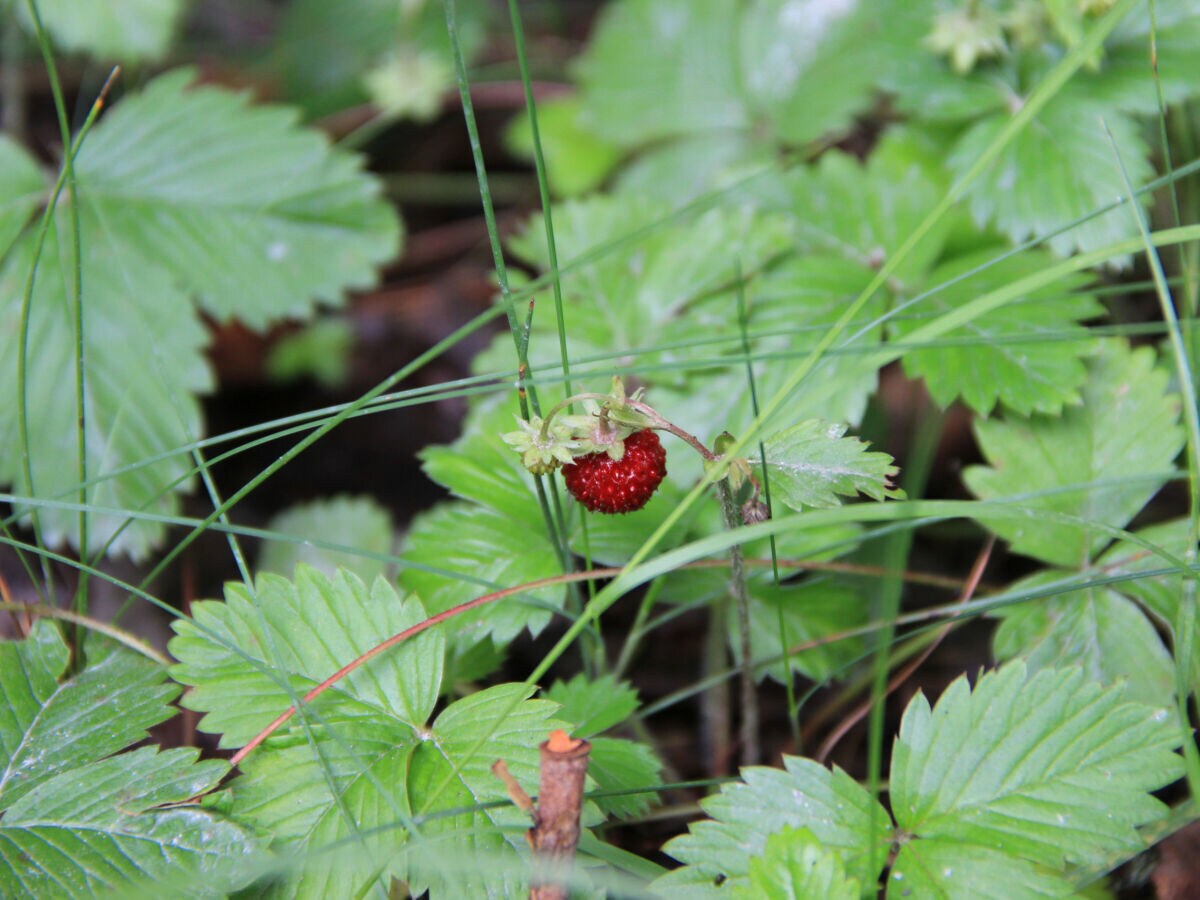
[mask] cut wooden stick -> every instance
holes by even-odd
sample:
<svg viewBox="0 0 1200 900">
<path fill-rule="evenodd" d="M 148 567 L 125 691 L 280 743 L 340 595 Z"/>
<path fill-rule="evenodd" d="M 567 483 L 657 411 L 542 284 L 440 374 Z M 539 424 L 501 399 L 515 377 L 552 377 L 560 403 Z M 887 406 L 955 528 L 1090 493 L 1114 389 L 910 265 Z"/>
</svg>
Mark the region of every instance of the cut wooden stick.
<svg viewBox="0 0 1200 900">
<path fill-rule="evenodd" d="M 580 836 L 580 822 L 585 781 L 591 744 L 584 740 L 570 738 L 563 730 L 555 730 L 540 746 L 540 783 L 537 805 L 533 805 L 528 795 L 509 772 L 503 760 L 497 760 L 491 770 L 505 785 L 510 796 L 519 808 L 531 812 L 535 824 L 526 834 L 533 851 L 533 875 L 530 892 L 530 900 L 567 900 L 569 894 L 568 879 Z"/>
</svg>

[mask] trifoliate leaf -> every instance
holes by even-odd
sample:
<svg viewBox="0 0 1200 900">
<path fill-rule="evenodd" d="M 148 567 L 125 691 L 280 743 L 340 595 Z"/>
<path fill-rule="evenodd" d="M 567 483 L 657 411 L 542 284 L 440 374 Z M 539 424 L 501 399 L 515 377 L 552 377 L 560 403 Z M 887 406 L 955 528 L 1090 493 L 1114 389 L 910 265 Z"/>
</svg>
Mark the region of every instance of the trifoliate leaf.
<svg viewBox="0 0 1200 900">
<path fill-rule="evenodd" d="M 505 897 L 527 891 L 527 849 L 523 834 L 529 817 L 506 802 L 505 787 L 490 771 L 497 757 L 531 791 L 538 782 L 538 745 L 552 729 L 564 725 L 551 717 L 553 703 L 526 699 L 531 688 L 510 683 L 483 690 L 449 706 L 432 723 L 418 727 L 378 705 L 337 723 L 328 731 L 315 732 L 313 746 L 302 740 L 290 746 L 264 745 L 242 764 L 243 775 L 232 783 L 227 804 L 231 814 L 273 834 L 273 849 L 304 859 L 275 889 L 275 896 L 320 897 L 365 891 L 381 877 L 405 880 L 415 895 L 430 887 L 434 896 Z M 415 833 L 407 827 L 415 816 L 425 817 Z"/>
<path fill-rule="evenodd" d="M 298 562 L 313 566 L 332 578 L 337 568 L 345 568 L 367 583 L 388 572 L 389 563 L 382 557 L 391 553 L 394 540 L 394 531 L 390 513 L 369 497 L 355 497 L 346 495 L 296 505 L 273 517 L 267 529 L 295 538 L 296 542 L 273 540 L 265 542 L 258 563 L 258 572 L 273 572 L 290 578 Z M 305 543 L 315 539 L 359 549 L 368 555 L 359 555 L 349 551 L 338 551 Z"/>
<path fill-rule="evenodd" d="M 1038 116 L 1005 147 L 998 158 L 968 189 L 971 212 L 980 225 L 993 223 L 1014 242 L 1050 235 L 1127 193 L 1121 170 L 1122 161 L 1135 188 L 1152 177 L 1147 147 L 1137 122 L 1114 109 L 1092 102 L 1083 83 L 1078 87 L 1069 86 L 1048 102 Z M 1048 246 L 1060 256 L 1094 250 L 1137 234 L 1136 220 L 1128 209 L 1121 207 L 1048 239 Z M 1013 113 L 1006 110 L 981 119 L 966 130 L 948 159 L 948 166 L 959 176 L 965 173 L 1005 126 Z"/>
<path fill-rule="evenodd" d="M 1087 283 L 1085 277 L 1075 277 L 1032 292 L 1017 301 L 982 315 L 946 336 L 946 346 L 927 349 L 914 347 L 903 354 L 904 371 L 911 377 L 923 378 L 933 398 L 944 407 L 959 397 L 975 411 L 987 415 L 998 401 L 1024 416 L 1034 412 L 1058 413 L 1064 405 L 1080 402 L 1079 388 L 1087 376 L 1083 360 L 1097 346 L 1080 322 L 1103 313 L 1103 309 L 1090 295 L 1071 292 Z M 976 297 L 1049 267 L 1053 263 L 1048 254 L 1032 251 L 1005 259 L 973 275 L 967 274 L 1003 254 L 1003 248 L 997 247 L 955 258 L 929 274 L 928 283 L 935 287 L 966 275 L 910 308 L 890 323 L 893 334 L 900 340 L 929 318 L 947 312 Z"/>
<path fill-rule="evenodd" d="M 852 497 L 862 493 L 876 500 L 902 497 L 903 493 L 891 486 L 890 478 L 898 472 L 889 454 L 867 451 L 867 444 L 859 439 L 844 437 L 846 428 L 811 419 L 767 438 L 764 444 L 766 459 L 772 486 L 772 496 L 796 511 L 807 507 L 826 508 L 840 505 L 839 495 Z"/>
<path fill-rule="evenodd" d="M 38 0 L 37 7 L 43 25 L 55 43 L 66 51 L 83 52 L 95 57 L 130 62 L 158 60 L 166 53 L 176 33 L 185 4 L 184 0 L 109 0 L 103 3 L 77 3 L 72 0 Z M 33 31 L 33 22 L 26 3 L 14 0 L 15 11 L 29 30 Z"/>
<path fill-rule="evenodd" d="M 857 900 L 863 895 L 858 880 L 849 876 L 840 856 L 824 847 L 809 829 L 787 827 L 769 837 L 763 852 L 749 861 L 749 884 L 736 886 L 731 896 L 744 900 L 755 898 L 766 900 Z"/>
<path fill-rule="evenodd" d="M 0 693 L 6 698 L 0 718 L 0 807 L 11 805 L 56 775 L 76 771 L 81 766 L 109 756 L 146 737 L 146 730 L 174 715 L 169 703 L 178 693 L 178 687 L 164 683 L 166 675 L 160 667 L 127 651 L 95 645 L 85 669 L 63 681 L 70 654 L 56 628 L 47 620 L 39 620 L 28 639 L 18 642 L 0 642 Z"/>
<path fill-rule="evenodd" d="M 912 842 L 902 846 L 893 864 L 888 881 L 888 897 L 919 897 L 934 900 L 1009 900 L 1016 897 L 1038 900 L 1045 898 L 1079 898 L 1071 882 L 1045 867 L 978 843 L 966 843 L 943 837 Z"/>
<path fill-rule="evenodd" d="M 531 787 L 536 783 L 537 745 L 553 727 L 570 727 L 550 718 L 554 703 L 525 700 L 531 689 L 523 685 L 504 685 L 476 693 L 448 707 L 431 722 L 441 687 L 443 637 L 431 630 L 375 657 L 322 693 L 246 760 L 222 805 L 226 812 L 274 835 L 273 848 L 285 855 L 301 853 L 308 865 L 287 874 L 278 891 L 289 896 L 324 896 L 364 889 L 386 871 L 415 885 L 433 882 L 448 896 L 484 896 L 517 890 L 525 867 L 485 888 L 478 865 L 467 864 L 464 854 L 495 852 L 515 862 L 511 848 L 521 846 L 520 811 L 507 805 L 479 810 L 478 805 L 504 798 L 504 788 L 488 769 L 497 756 L 504 758 L 513 774 Z M 200 728 L 223 733 L 223 746 L 241 746 L 290 705 L 289 696 L 275 679 L 286 678 L 295 692 L 302 693 L 392 635 L 427 617 L 416 598 L 401 599 L 381 578 L 369 589 L 353 576 L 341 571 L 331 582 L 315 569 L 299 566 L 294 583 L 270 574 L 259 577 L 253 593 L 240 584 L 227 587 L 227 602 L 193 603 L 193 620 L 178 621 L 170 650 L 181 662 L 173 669 L 176 679 L 192 686 L 185 703 L 205 713 Z M 426 820 L 420 828 L 422 855 L 415 861 L 396 852 L 411 837 L 404 827 L 411 817 L 461 809 L 456 815 Z"/>
<path fill-rule="evenodd" d="M 1173 659 L 1155 628 L 1136 604 L 1110 588 L 1098 587 L 1033 600 L 1000 609 L 995 614 L 1002 621 L 992 640 L 996 660 L 1024 659 L 1030 671 L 1072 665 L 1080 665 L 1092 680 L 1106 685 L 1124 682 L 1128 699 L 1146 703 L 1160 703 L 1174 693 Z M 1063 574 L 1047 571 L 1012 585 L 1016 592 L 1052 582 Z"/>
<path fill-rule="evenodd" d="M 756 767 L 742 769 L 743 782 L 722 786 L 721 791 L 700 803 L 711 819 L 689 825 L 689 834 L 671 839 L 663 849 L 686 866 L 656 881 L 654 887 L 667 892 L 674 885 L 693 884 L 722 877 L 727 889 L 749 883 L 750 859 L 765 852 L 769 837 L 787 827 L 807 828 L 824 847 L 839 854 L 848 868 L 868 855 L 872 825 L 880 830 L 890 827 L 889 814 L 851 777 L 839 769 L 829 770 L 811 760 L 784 756 L 784 770 Z M 878 852 L 879 862 L 883 863 L 883 852 Z"/>
<path fill-rule="evenodd" d="M 5 254 L 29 219 L 31 214 L 43 197 L 45 186 L 44 178 L 37 164 L 22 148 L 6 135 L 0 135 L 0 258 Z"/>
<path fill-rule="evenodd" d="M 560 705 L 557 715 L 562 719 L 574 724 L 570 732 L 573 737 L 588 738 L 614 727 L 627 719 L 639 705 L 637 691 L 624 682 L 617 682 L 611 674 L 589 680 L 581 673 L 567 682 L 557 681 L 545 691 L 545 697 Z"/>
<path fill-rule="evenodd" d="M 1125 341 L 1105 341 L 1099 354 L 1089 361 L 1089 377 L 1082 387 L 1083 407 L 1067 407 L 1060 417 L 1034 416 L 1027 420 L 978 420 L 975 424 L 976 437 L 991 467 L 971 466 L 963 475 L 974 494 L 990 501 L 1014 496 L 1022 507 L 1068 514 L 1118 528 L 1127 523 L 1170 476 L 1172 462 L 1183 445 L 1178 398 L 1168 390 L 1166 373 L 1155 368 L 1152 348 L 1129 349 Z M 1021 519 L 991 520 L 981 517 L 996 533 L 1010 541 L 1013 550 L 1065 567 L 1082 566 L 1111 539 L 1105 534 L 1033 516 Z"/>
<path fill-rule="evenodd" d="M 388 638 L 426 619 L 426 611 L 414 597 L 401 598 L 380 578 L 369 587 L 352 574 L 340 570 L 331 581 L 318 570 L 300 564 L 293 582 L 274 574 L 260 575 L 252 589 L 238 582 L 226 585 L 226 602 L 206 601 L 192 604 L 192 619 L 176 619 L 170 651 L 179 662 L 171 671 L 176 680 L 192 687 L 181 703 L 204 714 L 198 726 L 206 732 L 222 734 L 221 747 L 242 747 L 293 702 L 280 682 L 285 679 L 295 694 L 302 694 Z M 424 727 L 438 697 L 444 639 L 435 631 L 427 631 L 372 659 L 314 699 L 308 707 L 328 722 L 383 714 L 415 731 Z"/>
<path fill-rule="evenodd" d="M 634 741 L 617 738 L 598 737 L 591 739 L 588 774 L 594 781 L 596 792 L 630 792 L 619 796 L 595 797 L 594 802 L 605 815 L 619 819 L 631 818 L 643 814 L 658 801 L 655 788 L 662 784 L 661 776 L 662 764 L 650 747 Z"/>
<path fill-rule="evenodd" d="M 308 314 L 314 301 L 338 303 L 347 288 L 366 287 L 375 281 L 375 266 L 396 255 L 400 230 L 393 210 L 379 198 L 378 183 L 363 174 L 359 158 L 333 149 L 320 133 L 296 128 L 297 112 L 283 107 L 248 105 L 244 97 L 212 87 L 187 87 L 194 74 L 182 70 L 159 77 L 138 94 L 124 99 L 91 133 L 76 162 L 79 190 L 91 237 L 119 255 L 125 247 L 135 247 L 165 270 L 214 317 L 235 318 L 256 329 L 279 317 Z"/>
<path fill-rule="evenodd" d="M 1122 700 L 1120 687 L 1104 688 L 1088 680 L 1081 668 L 1029 672 L 1023 663 L 1015 662 L 980 677 L 973 691 L 962 677 L 945 691 L 933 709 L 921 695 L 907 707 L 893 751 L 890 793 L 898 827 L 917 838 L 906 845 L 915 865 L 931 868 L 921 857 L 922 841 L 930 838 L 988 848 L 1059 870 L 1070 863 L 1098 863 L 1115 853 L 1138 853 L 1144 846 L 1136 828 L 1163 817 L 1167 807 L 1149 794 L 1181 776 L 1181 760 L 1172 750 L 1180 744 L 1179 730 L 1168 711 Z"/>
<path fill-rule="evenodd" d="M 775 586 L 762 579 L 749 583 L 751 599 L 749 611 L 752 656 L 756 660 L 780 657 L 796 645 L 856 628 L 865 622 L 867 609 L 863 598 L 849 586 L 823 580 Z M 756 671 L 762 676 L 768 676 L 784 684 L 794 671 L 817 681 L 824 680 L 858 658 L 862 651 L 861 638 L 850 638 L 800 651 Z M 728 615 L 728 630 L 734 655 L 740 660 L 741 643 L 737 609 L 730 608 Z"/>
<path fill-rule="evenodd" d="M 109 894 L 131 895 L 142 889 L 183 896 L 224 894 L 248 880 L 236 874 L 236 866 L 257 849 L 254 840 L 243 829 L 186 801 L 213 788 L 229 770 L 224 760 L 196 762 L 197 750 L 179 749 L 160 753 L 149 747 L 126 753 L 118 751 L 146 737 L 146 728 L 170 718 L 177 687 L 164 684 L 163 669 L 125 650 L 89 641 L 88 664 L 77 674 L 66 676 L 69 651 L 53 625 L 43 619 L 23 642 L 0 642 L 0 692 L 5 698 L 0 730 L 0 895 L 63 898 Z"/>
</svg>

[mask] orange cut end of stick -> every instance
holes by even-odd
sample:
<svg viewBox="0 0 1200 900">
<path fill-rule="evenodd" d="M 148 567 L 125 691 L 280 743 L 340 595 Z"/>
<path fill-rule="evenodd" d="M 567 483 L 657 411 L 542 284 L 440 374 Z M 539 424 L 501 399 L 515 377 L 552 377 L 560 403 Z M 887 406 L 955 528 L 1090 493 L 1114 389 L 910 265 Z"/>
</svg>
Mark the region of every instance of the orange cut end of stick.
<svg viewBox="0 0 1200 900">
<path fill-rule="evenodd" d="M 579 746 L 580 740 L 570 738 L 564 730 L 556 729 L 550 733 L 547 743 L 547 749 L 552 752 L 559 753 L 569 752 Z"/>
</svg>

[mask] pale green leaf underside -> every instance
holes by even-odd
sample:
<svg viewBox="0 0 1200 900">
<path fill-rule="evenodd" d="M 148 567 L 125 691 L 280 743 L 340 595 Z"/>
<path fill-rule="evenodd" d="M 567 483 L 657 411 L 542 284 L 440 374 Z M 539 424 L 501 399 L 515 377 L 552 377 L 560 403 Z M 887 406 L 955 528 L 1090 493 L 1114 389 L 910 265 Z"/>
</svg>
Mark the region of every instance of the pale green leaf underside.
<svg viewBox="0 0 1200 900">
<path fill-rule="evenodd" d="M 374 267 L 396 255 L 400 227 L 391 208 L 380 200 L 377 182 L 363 174 L 359 158 L 333 149 L 320 133 L 298 128 L 296 111 L 282 107 L 248 105 L 244 97 L 209 87 L 186 88 L 194 74 L 179 70 L 154 80 L 139 94 L 122 100 L 92 133 L 76 161 L 81 203 L 94 213 L 103 241 L 134 247 L 169 271 L 180 286 L 219 319 L 235 317 L 257 329 L 282 316 L 308 314 L 314 301 L 340 303 L 344 289 L 369 285 L 375 278 Z"/>
<path fill-rule="evenodd" d="M 1154 366 L 1154 351 L 1149 347 L 1131 351 L 1123 340 L 1105 341 L 1099 354 L 1088 362 L 1089 377 L 1082 387 L 1083 407 L 1067 407 L 1060 417 L 976 421 L 975 432 L 990 467 L 972 466 L 963 475 L 968 486 L 978 496 L 991 501 L 1012 498 L 1022 507 L 1066 514 L 1115 527 L 1125 526 L 1167 479 L 1174 460 L 1183 445 L 1178 396 L 1168 392 L 1168 375 Z M 1103 533 L 1035 517 L 991 521 L 982 517 L 989 527 L 1011 543 L 1013 550 L 1061 566 L 1082 566 L 1111 539 Z"/>
<path fill-rule="evenodd" d="M 175 492 L 190 486 L 188 454 L 165 455 L 201 436 L 200 409 L 194 395 L 211 389 L 212 379 L 201 351 L 208 336 L 168 274 L 129 247 L 85 239 L 82 260 L 87 472 L 89 479 L 102 479 L 87 489 L 88 502 L 99 507 L 172 515 L 179 511 Z M 25 480 L 18 426 L 18 372 L 21 299 L 33 256 L 33 237 L 23 237 L 0 272 L 0 331 L 13 337 L 0 342 L 0 465 L 0 483 L 9 482 L 20 495 L 67 501 L 78 501 L 77 408 L 73 384 L 76 371 L 74 293 L 69 251 L 63 248 L 69 233 L 65 214 L 50 232 L 40 261 L 30 309 L 25 398 L 28 419 L 33 491 Z M 91 515 L 88 552 L 96 552 L 112 539 L 112 548 L 142 559 L 162 534 L 162 525 L 138 520 L 122 529 L 124 517 Z M 79 539 L 78 512 L 43 508 L 38 514 L 45 539 L 50 546 Z M 94 219 L 83 216 L 84 234 L 93 234 Z"/>
<path fill-rule="evenodd" d="M 239 582 L 226 586 L 226 602 L 204 601 L 192 605 L 192 619 L 177 619 L 170 651 L 179 662 L 171 672 L 178 681 L 192 687 L 182 702 L 189 708 L 205 713 L 198 726 L 204 731 L 221 734 L 221 747 L 241 747 L 291 705 L 292 699 L 278 680 L 286 679 L 296 694 L 302 694 L 386 639 L 427 618 L 424 608 L 415 598 L 401 598 L 380 578 L 369 587 L 351 573 L 341 571 L 331 580 L 317 570 L 303 565 L 297 567 L 294 582 L 272 574 L 259 576 L 252 591 Z M 315 699 L 310 707 L 326 721 L 385 715 L 413 731 L 425 727 L 440 688 L 443 639 L 430 630 L 367 662 Z"/>
<path fill-rule="evenodd" d="M 283 316 L 308 314 L 314 302 L 338 302 L 346 288 L 366 286 L 374 279 L 374 266 L 395 255 L 400 231 L 395 216 L 355 157 L 333 149 L 322 135 L 296 128 L 296 113 L 279 107 L 254 107 L 230 92 L 209 87 L 184 90 L 192 74 L 178 71 L 153 80 L 142 92 L 125 97 L 93 128 L 76 161 L 80 222 L 87 477 L 97 481 L 86 496 L 93 506 L 176 514 L 176 492 L 189 488 L 190 455 L 171 452 L 201 437 L 200 411 L 194 395 L 211 389 L 211 376 L 201 351 L 208 338 L 191 304 L 196 299 L 211 315 L 260 327 Z M 76 392 L 70 389 L 76 369 L 75 281 L 69 209 L 62 203 L 40 260 L 30 311 L 25 396 L 17 396 L 21 301 L 34 258 L 32 236 L 22 238 L 0 270 L 0 332 L 11 337 L 0 342 L 0 445 L 0 483 L 12 483 L 19 494 L 69 501 L 78 500 Z M 121 531 L 122 518 L 91 514 L 88 552 L 104 548 L 142 558 L 164 533 L 161 525 L 140 520 Z M 78 512 L 46 509 L 39 516 L 46 544 L 80 543 Z M 31 177 L 25 164 L 14 176 L 0 228 L 12 235 L 27 207 Z M 32 486 L 25 477 L 16 419 L 22 404 L 29 412 Z"/>
<path fill-rule="evenodd" d="M 1047 669 L 1030 675 L 1022 662 L 1014 662 L 981 677 L 972 691 L 964 677 L 952 683 L 933 708 L 919 695 L 907 707 L 893 752 L 891 796 L 898 827 L 923 839 L 933 838 L 987 847 L 1059 870 L 1069 863 L 1096 864 L 1115 854 L 1139 852 L 1144 847 L 1136 828 L 1163 816 L 1167 808 L 1150 794 L 1181 775 L 1181 759 L 1172 751 L 1179 743 L 1178 729 L 1167 710 L 1122 701 L 1120 688 L 1106 688 L 1087 680 L 1081 668 Z"/>
<path fill-rule="evenodd" d="M 132 62 L 157 60 L 165 54 L 176 32 L 186 0 L 110 0 L 80 3 L 76 0 L 38 0 L 37 7 L 43 24 L 55 44 L 68 51 L 83 52 L 95 57 Z M 33 24 L 25 0 L 10 0 L 24 23 L 32 32 Z"/>
<path fill-rule="evenodd" d="M 897 471 L 889 454 L 867 451 L 867 445 L 859 439 L 844 437 L 846 426 L 833 425 L 817 420 L 808 420 L 766 439 L 764 447 L 773 496 L 793 509 L 834 507 L 841 503 L 840 497 L 862 493 L 876 500 L 899 496 L 899 492 L 891 487 L 890 479 Z"/>
<path fill-rule="evenodd" d="M 36 162 L 16 143 L 6 135 L 0 135 L 0 255 L 5 254 L 43 197 L 45 186 L 43 176 Z"/>
<path fill-rule="evenodd" d="M 391 553 L 394 540 L 394 532 L 390 512 L 369 497 L 341 495 L 293 506 L 271 519 L 267 529 L 296 538 L 299 542 L 273 540 L 265 542 L 258 559 L 258 572 L 271 572 L 290 578 L 297 564 L 301 562 L 319 569 L 331 578 L 339 567 L 346 568 L 367 583 L 388 572 L 388 562 L 377 557 Z M 302 542 L 316 539 L 334 542 L 374 554 L 370 556 L 328 549 Z"/>
</svg>

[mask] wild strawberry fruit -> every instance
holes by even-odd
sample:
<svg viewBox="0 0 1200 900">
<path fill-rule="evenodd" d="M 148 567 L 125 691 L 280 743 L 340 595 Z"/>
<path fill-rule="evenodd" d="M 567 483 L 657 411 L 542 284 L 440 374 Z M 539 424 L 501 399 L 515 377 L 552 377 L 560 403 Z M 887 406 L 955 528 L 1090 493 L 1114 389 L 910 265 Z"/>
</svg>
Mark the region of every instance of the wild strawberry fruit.
<svg viewBox="0 0 1200 900">
<path fill-rule="evenodd" d="M 567 487 L 573 496 L 591 511 L 611 514 L 632 512 L 643 508 L 666 475 L 666 454 L 655 431 L 643 428 L 624 439 L 624 453 L 620 460 L 615 460 L 606 452 L 596 452 L 575 458 L 573 462 L 563 466 L 562 471 Z"/>
</svg>

